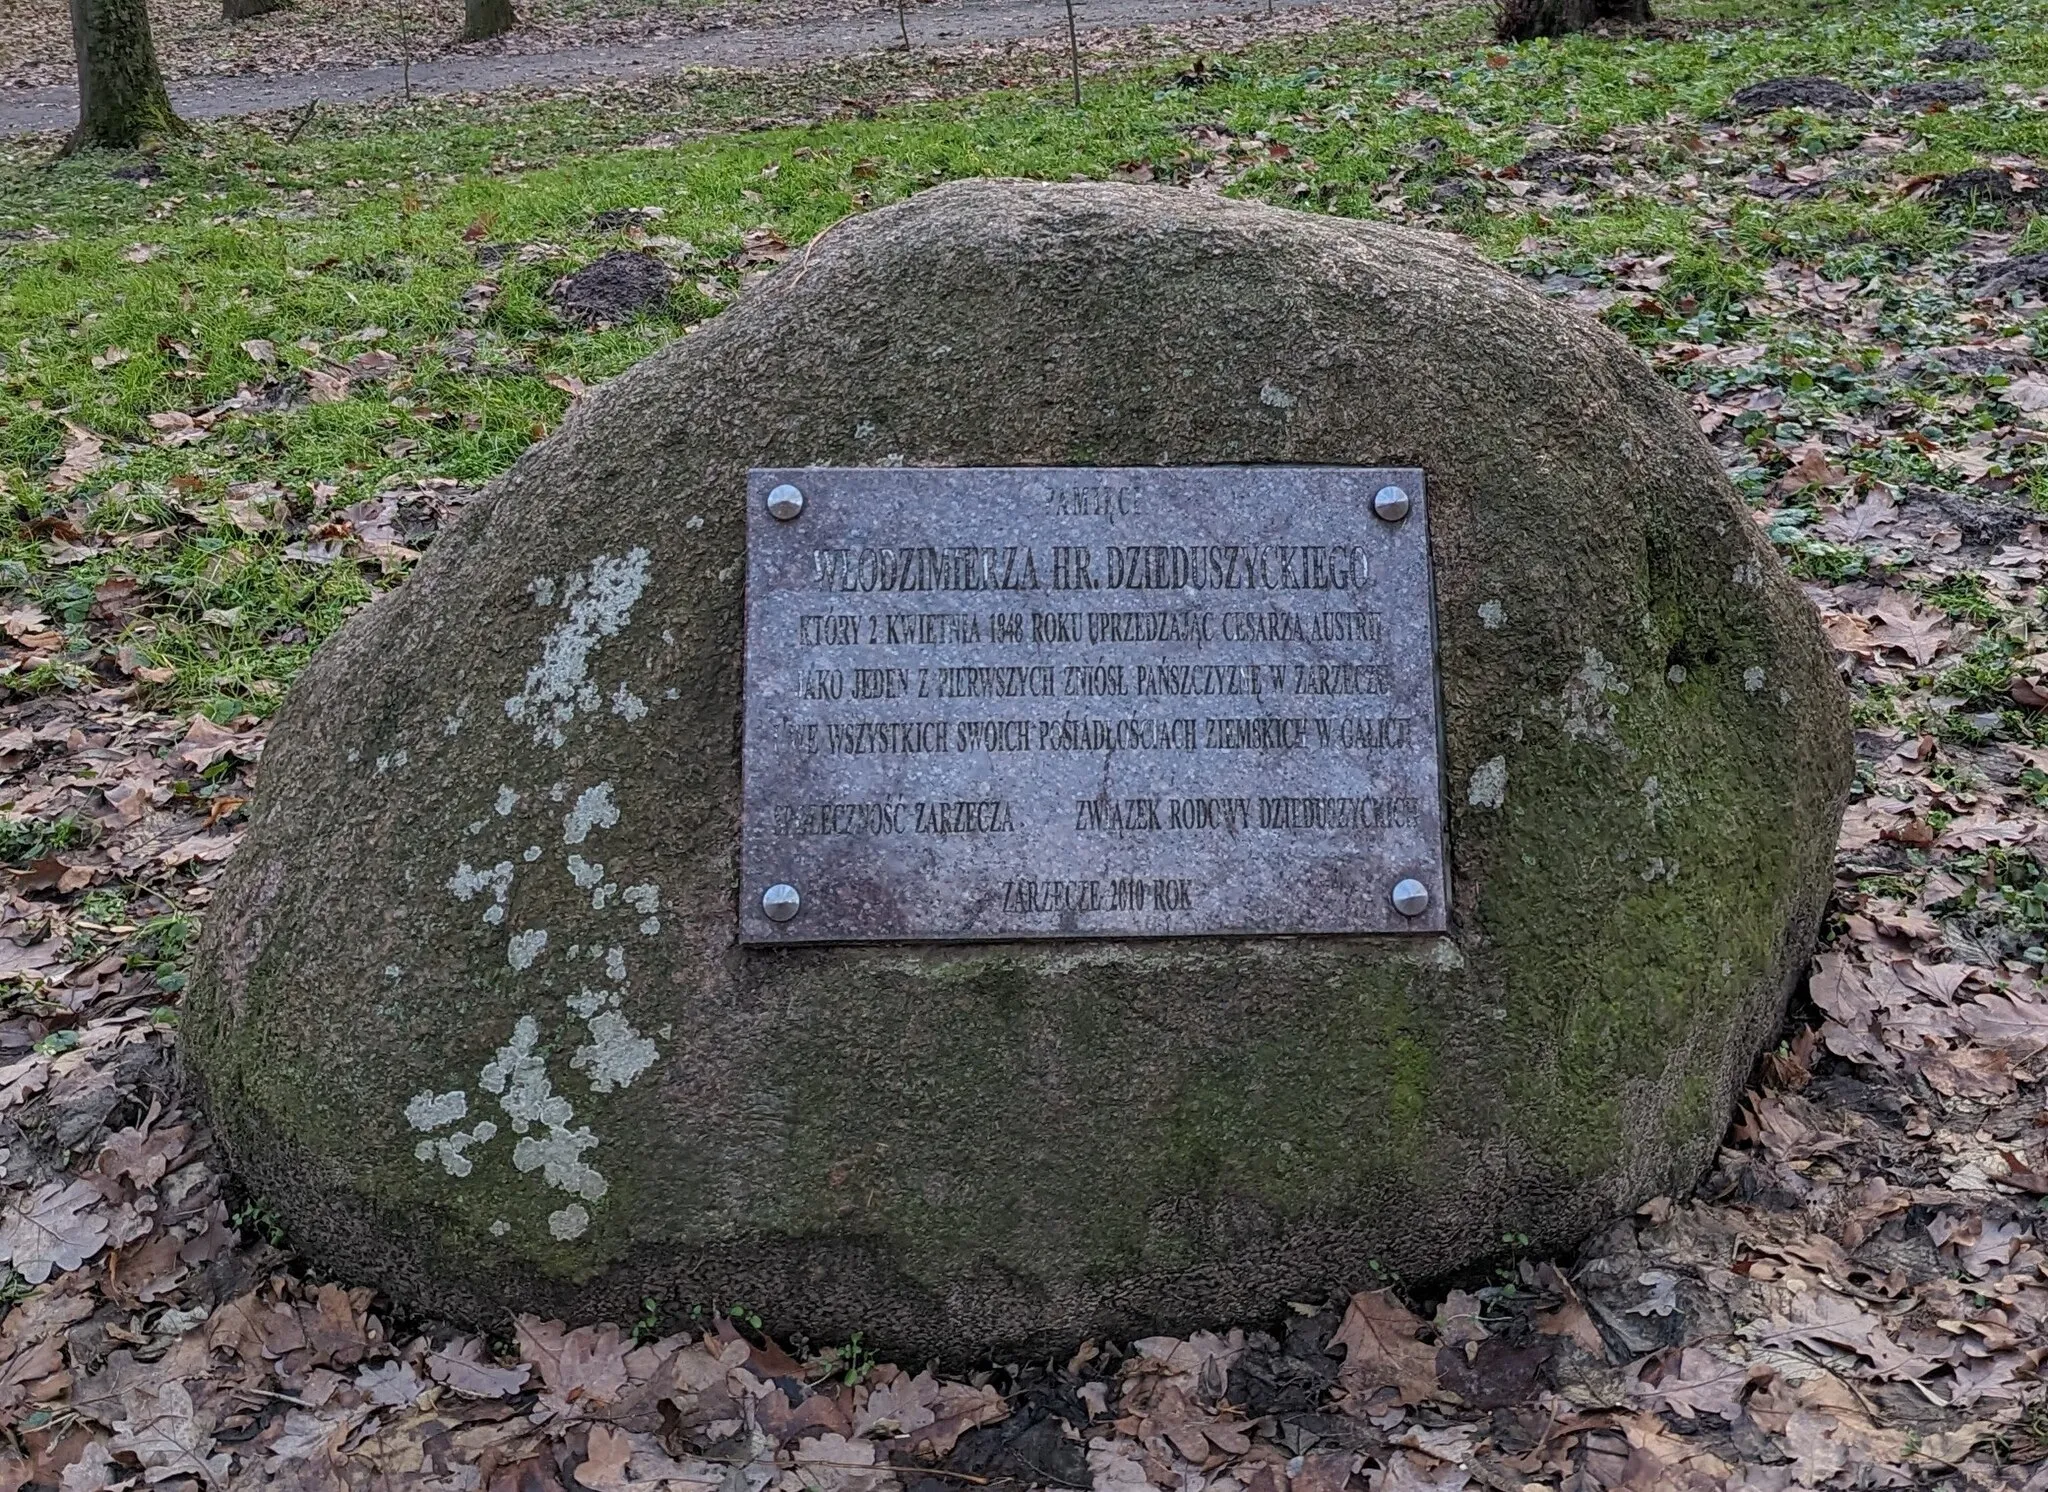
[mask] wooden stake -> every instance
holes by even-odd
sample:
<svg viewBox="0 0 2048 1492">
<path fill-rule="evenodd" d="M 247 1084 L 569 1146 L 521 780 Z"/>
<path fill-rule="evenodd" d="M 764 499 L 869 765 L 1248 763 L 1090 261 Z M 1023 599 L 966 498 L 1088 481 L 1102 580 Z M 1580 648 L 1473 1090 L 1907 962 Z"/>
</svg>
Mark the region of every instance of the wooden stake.
<svg viewBox="0 0 2048 1492">
<path fill-rule="evenodd" d="M 412 100 L 410 84 L 410 49 L 409 4 L 401 4 L 399 11 L 399 20 L 401 36 L 402 84 L 404 101 L 409 104 Z"/>
<path fill-rule="evenodd" d="M 1077 33 L 1075 15 L 1075 0 L 1066 0 L 1066 10 L 1070 49 L 1070 58 L 1074 107 L 1078 109 L 1082 103 Z"/>
</svg>

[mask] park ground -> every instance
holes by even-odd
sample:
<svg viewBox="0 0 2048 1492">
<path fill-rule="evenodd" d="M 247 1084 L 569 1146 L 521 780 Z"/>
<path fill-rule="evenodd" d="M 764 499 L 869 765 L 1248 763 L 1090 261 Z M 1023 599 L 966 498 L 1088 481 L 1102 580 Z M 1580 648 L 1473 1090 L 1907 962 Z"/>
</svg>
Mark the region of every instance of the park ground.
<svg viewBox="0 0 2048 1492">
<path fill-rule="evenodd" d="M 1652 29 L 1505 48 L 1477 10 L 1219 36 L 1133 35 L 1094 48 L 1077 110 L 1053 48 L 984 48 L 212 122 L 147 154 L 52 160 L 53 136 L 0 143 L 0 810 L 0 1488 L 123 1486 L 879 1492 L 1029 1486 L 1204 1492 L 1852 1487 L 2048 1488 L 2048 992 L 2048 643 L 2040 632 L 2048 505 L 2048 0 L 1678 0 Z M 265 725 L 313 647 L 405 573 L 442 524 L 601 381 L 715 314 L 832 222 L 942 180 L 979 174 L 1142 181 L 1449 231 L 1628 337 L 1681 394 L 1822 619 L 1856 699 L 1859 764 L 1822 952 L 1695 1195 L 1656 1199 L 1568 1258 L 1532 1258 L 1514 1237 L 1469 1278 L 1360 1280 L 1356 1294 L 1182 1338 L 1082 1344 L 1071 1358 L 931 1374 L 848 1343 L 805 1342 L 733 1302 L 647 1301 L 640 1320 L 574 1330 L 532 1318 L 467 1337 L 297 1259 L 266 1205 L 227 1179 L 172 1073 L 186 956 L 258 775 Z M 1737 112 L 1745 85 L 1818 73 L 1859 89 L 1828 104 Z"/>
</svg>

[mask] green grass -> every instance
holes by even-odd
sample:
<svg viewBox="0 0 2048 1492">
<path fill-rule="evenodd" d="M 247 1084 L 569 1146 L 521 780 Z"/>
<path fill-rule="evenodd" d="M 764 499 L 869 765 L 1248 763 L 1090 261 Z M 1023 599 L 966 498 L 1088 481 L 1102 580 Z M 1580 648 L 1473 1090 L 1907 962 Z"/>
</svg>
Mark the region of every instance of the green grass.
<svg viewBox="0 0 2048 1492">
<path fill-rule="evenodd" d="M 1475 10 L 1414 32 L 1352 29 L 1227 59 L 1222 81 L 1178 87 L 1183 58 L 1097 80 L 1076 112 L 1050 83 L 877 108 L 911 71 L 851 77 L 836 67 L 777 80 L 689 80 L 653 91 L 321 113 L 291 146 L 257 123 L 211 124 L 157 155 L 150 185 L 109 175 L 134 160 L 90 156 L 44 165 L 48 145 L 0 147 L 0 479 L 11 522 L 0 542 L 0 584 L 67 630 L 67 647 L 8 679 L 14 689 L 80 688 L 126 659 L 156 675 L 155 697 L 227 715 L 270 710 L 307 653 L 390 578 L 373 567 L 309 564 L 288 550 L 345 505 L 436 476 L 481 484 L 559 420 L 572 387 L 608 379 L 738 293 L 752 233 L 800 245 L 844 216 L 967 175 L 1183 179 L 1228 163 L 1235 193 L 1308 210 L 1448 226 L 1514 269 L 1625 295 L 1607 317 L 1651 353 L 1683 344 L 1764 344 L 1762 359 L 1736 368 L 1672 370 L 1681 386 L 1715 397 L 1780 387 L 1784 406 L 1737 422 L 1757 464 L 1735 476 L 1762 503 L 1777 456 L 1826 419 L 1919 399 L 1935 441 L 1954 442 L 1994 419 L 1990 404 L 1959 414 L 1923 382 L 1905 394 L 1870 377 L 1870 348 L 1845 348 L 1782 304 L 1774 270 L 1882 281 L 1879 335 L 1939 342 L 1964 316 L 1941 272 L 1989 219 L 1900 194 L 1890 183 L 2015 155 L 2048 157 L 2048 114 L 1996 90 L 2048 85 L 2048 0 L 1987 0 L 1973 28 L 2001 46 L 2001 61 L 1940 71 L 1986 78 L 1995 97 L 1973 109 L 1879 117 L 1897 149 L 1867 159 L 1855 150 L 1870 129 L 1792 111 L 1732 141 L 1712 135 L 1728 94 L 1759 77 L 1824 71 L 1871 89 L 1929 73 L 1918 52 L 1966 26 L 1938 0 L 1694 3 L 1686 39 L 1491 45 Z M 660 207 L 648 231 L 680 275 L 670 310 L 596 333 L 561 324 L 544 300 L 554 278 L 628 239 L 591 226 L 601 210 Z M 1620 181 L 1566 198 L 1495 194 L 1438 211 L 1438 188 L 1509 168 L 1534 149 L 1601 154 Z M 1740 190 L 1742 178 L 1812 161 L 1850 162 L 1850 178 L 1815 197 L 1772 201 Z M 219 508 L 236 483 L 274 482 L 288 503 L 277 529 L 245 534 Z M 1895 439 L 1854 454 L 1856 473 L 1892 482 L 1940 480 L 1925 452 Z M 208 411 L 245 389 L 259 400 L 195 444 L 164 445 L 149 416 Z M 110 459 L 72 492 L 49 490 L 71 424 L 104 438 Z M 341 402 L 311 402 L 311 376 L 378 349 L 398 358 L 390 378 L 357 378 Z M 1829 580 L 1857 573 L 1861 554 L 1796 531 L 1783 538 L 1802 573 Z M 115 576 L 138 579 L 147 603 L 118 635 L 91 620 L 95 588 Z M 1669 258 L 1654 292 L 1616 284 L 1618 257 Z M 79 528 L 92 556 L 52 564 L 52 520 Z M 535 246 L 489 270 L 478 266 L 478 245 Z M 797 124 L 746 129 L 769 101 Z M 259 338 L 275 347 L 274 365 L 244 349 Z"/>
</svg>

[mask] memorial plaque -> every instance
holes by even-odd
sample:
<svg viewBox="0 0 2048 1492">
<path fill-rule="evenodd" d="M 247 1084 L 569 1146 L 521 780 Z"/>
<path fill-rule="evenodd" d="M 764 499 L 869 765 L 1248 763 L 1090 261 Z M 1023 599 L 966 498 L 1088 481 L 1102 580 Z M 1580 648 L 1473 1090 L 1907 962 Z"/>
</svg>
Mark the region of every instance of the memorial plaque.
<svg viewBox="0 0 2048 1492">
<path fill-rule="evenodd" d="M 1433 609 L 1423 474 L 1416 470 L 1267 466 L 1185 468 L 814 468 L 749 474 L 740 918 L 746 943 L 1442 931 L 1447 894 Z"/>
</svg>

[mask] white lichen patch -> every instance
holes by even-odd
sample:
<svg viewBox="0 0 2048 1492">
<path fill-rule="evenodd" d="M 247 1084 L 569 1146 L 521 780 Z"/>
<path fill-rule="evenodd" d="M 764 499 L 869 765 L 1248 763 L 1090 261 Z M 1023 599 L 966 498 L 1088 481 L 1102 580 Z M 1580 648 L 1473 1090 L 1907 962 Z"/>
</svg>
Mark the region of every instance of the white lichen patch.
<svg viewBox="0 0 2048 1492">
<path fill-rule="evenodd" d="M 612 800 L 612 783 L 601 782 L 581 792 L 564 817 L 564 843 L 572 845 L 583 843 L 594 829 L 609 829 L 620 821 L 620 811 Z"/>
<path fill-rule="evenodd" d="M 627 967 L 623 948 L 615 946 L 605 950 L 606 975 L 611 981 L 623 983 L 627 977 Z"/>
<path fill-rule="evenodd" d="M 522 857 L 526 862 L 531 863 L 538 861 L 541 857 L 543 852 L 542 847 L 538 845 L 528 846 Z"/>
<path fill-rule="evenodd" d="M 462 1120 L 467 1114 L 466 1091 L 456 1090 L 438 1095 L 428 1090 L 417 1095 L 409 1101 L 404 1112 L 408 1123 L 417 1130 L 431 1131 Z"/>
<path fill-rule="evenodd" d="M 539 1037 L 538 1023 L 530 1016 L 519 1017 L 509 1042 L 500 1048 L 479 1073 L 479 1083 L 486 1091 L 501 1095 L 500 1104 L 516 1132 L 525 1133 L 535 1121 L 547 1125 L 566 1124 L 574 1112 L 568 1101 L 553 1094 L 543 1058 L 536 1050 Z"/>
<path fill-rule="evenodd" d="M 645 717 L 649 711 L 647 704 L 632 692 L 625 683 L 620 683 L 615 689 L 611 699 L 611 712 L 629 723 L 633 723 Z"/>
<path fill-rule="evenodd" d="M 1587 647 L 1584 651 L 1582 666 L 1577 676 L 1588 688 L 1600 693 L 1624 695 L 1630 692 L 1630 685 L 1621 678 L 1617 670 L 1597 649 Z"/>
<path fill-rule="evenodd" d="M 1752 666 L 1744 670 L 1742 677 L 1745 691 L 1751 693 L 1760 692 L 1764 686 L 1767 674 L 1762 667 Z"/>
<path fill-rule="evenodd" d="M 489 1120 L 480 1120 L 471 1130 L 454 1132 L 447 1136 L 421 1140 L 415 1148 L 416 1158 L 425 1161 L 438 1158 L 445 1172 L 460 1179 L 473 1173 L 474 1163 L 466 1152 L 472 1146 L 487 1144 L 498 1132 L 497 1126 Z"/>
<path fill-rule="evenodd" d="M 514 934 L 508 942 L 507 959 L 509 966 L 516 971 L 522 971 L 532 966 L 546 946 L 549 934 L 543 929 L 531 929 Z"/>
<path fill-rule="evenodd" d="M 556 1126 L 539 1135 L 528 1135 L 520 1138 L 514 1148 L 513 1163 L 516 1170 L 526 1174 L 538 1170 L 548 1185 L 593 1201 L 601 1200 L 608 1188 L 607 1179 L 582 1159 L 583 1152 L 598 1145 L 597 1137 L 585 1126 L 572 1130 L 564 1126 Z"/>
<path fill-rule="evenodd" d="M 607 1093 L 628 1086 L 655 1063 L 657 1052 L 655 1043 L 638 1032 L 617 1008 L 606 1008 L 589 1016 L 586 1021 L 591 1039 L 572 1054 L 571 1067 L 587 1074 L 594 1092 Z M 618 998 L 614 996 L 611 1005 L 616 1006 Z"/>
<path fill-rule="evenodd" d="M 1468 804 L 1478 808 L 1497 809 L 1504 805 L 1508 774 L 1506 758 L 1502 755 L 1488 760 L 1472 772 L 1468 785 Z"/>
<path fill-rule="evenodd" d="M 520 795 L 510 786 L 500 785 L 494 805 L 495 811 L 501 817 L 509 816 L 517 806 Z"/>
<path fill-rule="evenodd" d="M 558 1240 L 567 1241 L 580 1237 L 587 1230 L 590 1219 L 587 1210 L 580 1205 L 573 1203 L 550 1214 L 548 1222 L 551 1235 Z"/>
<path fill-rule="evenodd" d="M 636 547 L 623 557 L 597 555 L 586 574 L 573 571 L 563 582 L 560 602 L 570 614 L 544 638 L 541 659 L 528 672 L 521 692 L 505 700 L 504 708 L 509 719 L 532 726 L 534 743 L 559 748 L 566 742 L 565 726 L 580 712 L 600 709 L 604 695 L 589 677 L 590 656 L 600 642 L 619 633 L 646 586 L 650 567 L 648 550 Z M 540 576 L 531 587 L 538 604 L 548 607 L 556 602 L 552 579 Z"/>
<path fill-rule="evenodd" d="M 1478 607 L 1478 614 L 1484 627 L 1489 630 L 1496 630 L 1505 624 L 1507 617 L 1504 607 L 1498 599 L 1490 599 Z"/>
<path fill-rule="evenodd" d="M 1682 685 L 1688 677 L 1688 671 L 1683 665 L 1673 664 L 1667 670 L 1666 679 L 1673 685 Z"/>
<path fill-rule="evenodd" d="M 492 893 L 493 904 L 484 911 L 483 920 L 489 925 L 497 925 L 503 922 L 514 875 L 514 867 L 511 861 L 502 861 L 488 869 L 478 869 L 465 861 L 460 863 L 446 884 L 446 889 L 459 900 L 467 902 L 486 890 Z"/>
<path fill-rule="evenodd" d="M 1732 578 L 1734 583 L 1752 588 L 1762 587 L 1764 580 L 1764 572 L 1760 563 L 1753 559 L 1739 562 L 1733 567 Z"/>
<path fill-rule="evenodd" d="M 1565 732 L 1578 740 L 1610 740 L 1618 710 L 1611 700 L 1631 693 L 1631 685 L 1597 648 L 1583 649 L 1582 665 L 1567 682 L 1564 692 L 1552 708 Z"/>
<path fill-rule="evenodd" d="M 1259 395 L 1260 402 L 1265 406 L 1282 410 L 1292 410 L 1298 402 L 1296 397 L 1274 384 L 1268 382 L 1262 385 Z"/>
<path fill-rule="evenodd" d="M 493 1237 L 504 1237 L 510 1230 L 510 1226 L 503 1218 L 493 1220 L 489 1227 L 489 1231 Z"/>
<path fill-rule="evenodd" d="M 573 883 L 578 887 L 586 890 L 598 885 L 603 881 L 604 865 L 586 861 L 579 853 L 568 856 L 567 867 Z"/>
<path fill-rule="evenodd" d="M 401 769 L 410 764 L 409 751 L 400 748 L 397 752 L 378 756 L 374 763 L 374 775 L 382 775 L 389 771 Z"/>
<path fill-rule="evenodd" d="M 651 883 L 642 883 L 626 888 L 622 895 L 626 905 L 641 915 L 639 930 L 643 935 L 653 935 L 659 933 L 661 925 L 657 914 L 659 907 L 659 896 L 658 887 Z"/>
<path fill-rule="evenodd" d="M 544 1057 L 537 1051 L 539 1036 L 537 1021 L 524 1015 L 516 1022 L 512 1037 L 483 1068 L 478 1081 L 486 1091 L 500 1094 L 500 1105 L 519 1139 L 513 1151 L 513 1166 L 523 1174 L 539 1170 L 546 1184 L 595 1202 L 608 1190 L 605 1178 L 581 1157 L 600 1142 L 587 1126 L 572 1129 L 573 1109 L 567 1098 L 553 1092 Z M 529 1133 L 537 1125 L 543 1127 L 543 1134 Z"/>
</svg>

